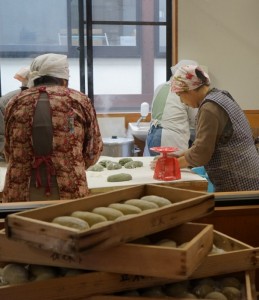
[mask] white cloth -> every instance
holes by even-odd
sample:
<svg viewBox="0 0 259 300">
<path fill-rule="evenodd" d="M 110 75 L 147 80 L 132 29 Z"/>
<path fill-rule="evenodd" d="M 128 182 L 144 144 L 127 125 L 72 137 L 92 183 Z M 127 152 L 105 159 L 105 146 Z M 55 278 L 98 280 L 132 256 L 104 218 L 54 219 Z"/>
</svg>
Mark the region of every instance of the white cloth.
<svg viewBox="0 0 259 300">
<path fill-rule="evenodd" d="M 28 78 L 30 71 L 30 67 L 28 66 L 24 67 L 23 67 L 18 70 L 14 76 L 15 79 L 19 80 L 22 84 L 22 86 L 27 86 L 28 82 Z"/>
<path fill-rule="evenodd" d="M 152 103 L 151 114 L 152 119 L 151 124 L 155 124 L 162 127 L 161 146 L 170 146 L 177 147 L 180 151 L 179 153 L 188 149 L 190 136 L 190 130 L 195 127 L 195 118 L 197 113 L 197 109 L 191 108 L 187 106 L 181 102 L 179 97 L 174 93 L 170 92 L 170 81 L 165 83 L 158 86 L 155 91 Z M 148 152 L 145 146 L 144 156 L 148 156 Z M 160 91 L 163 89 L 163 92 Z"/>
<path fill-rule="evenodd" d="M 178 96 L 174 93 L 169 93 L 167 99 L 165 107 L 163 112 L 162 119 L 160 122 L 162 127 L 163 127 L 161 139 L 161 146 L 176 146 L 179 150 L 184 151 L 188 149 L 188 144 L 190 137 L 190 130 L 195 128 L 195 118 L 197 113 L 197 109 L 190 108 L 181 102 Z"/>
<path fill-rule="evenodd" d="M 69 73 L 67 57 L 66 55 L 57 54 L 49 53 L 51 54 L 47 54 L 41 55 L 35 58 L 31 64 L 30 69 L 28 86 L 29 88 L 34 86 L 34 80 L 43 76 L 52 76 L 54 77 L 68 80 L 69 78 Z"/>
</svg>

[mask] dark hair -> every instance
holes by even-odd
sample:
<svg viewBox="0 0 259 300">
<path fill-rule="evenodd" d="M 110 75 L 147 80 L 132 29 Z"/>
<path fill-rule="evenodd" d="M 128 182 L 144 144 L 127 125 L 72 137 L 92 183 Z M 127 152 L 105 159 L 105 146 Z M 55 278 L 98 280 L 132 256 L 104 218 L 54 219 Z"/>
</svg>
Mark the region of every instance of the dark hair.
<svg viewBox="0 0 259 300">
<path fill-rule="evenodd" d="M 22 86 L 20 87 L 21 91 L 23 91 L 29 88 L 26 86 Z"/>
<path fill-rule="evenodd" d="M 206 78 L 202 70 L 198 68 L 195 68 L 195 72 L 197 77 L 202 81 L 202 85 L 205 85 L 209 86 L 210 85 L 207 76 Z"/>
<path fill-rule="evenodd" d="M 52 76 L 43 76 L 34 80 L 34 85 L 36 86 L 44 84 L 50 84 L 63 86 L 64 84 L 64 83 L 63 79 L 54 77 Z"/>
</svg>

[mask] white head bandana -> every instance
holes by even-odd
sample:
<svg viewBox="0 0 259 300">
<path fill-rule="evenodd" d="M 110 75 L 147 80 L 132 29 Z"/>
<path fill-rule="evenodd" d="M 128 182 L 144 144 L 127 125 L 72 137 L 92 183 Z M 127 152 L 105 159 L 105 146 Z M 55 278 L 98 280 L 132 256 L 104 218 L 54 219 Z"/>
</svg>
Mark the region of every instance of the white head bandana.
<svg viewBox="0 0 259 300">
<path fill-rule="evenodd" d="M 56 54 L 49 53 L 51 54 L 46 54 L 36 57 L 31 64 L 30 69 L 28 87 L 33 87 L 34 85 L 34 80 L 43 76 L 52 76 L 54 77 L 68 80 L 69 78 L 69 73 L 67 57 L 66 55 Z"/>
<path fill-rule="evenodd" d="M 28 65 L 27 67 L 23 67 L 16 72 L 14 76 L 15 79 L 19 80 L 22 84 L 22 86 L 27 86 L 28 82 L 28 77 L 30 72 L 30 68 Z"/>
</svg>

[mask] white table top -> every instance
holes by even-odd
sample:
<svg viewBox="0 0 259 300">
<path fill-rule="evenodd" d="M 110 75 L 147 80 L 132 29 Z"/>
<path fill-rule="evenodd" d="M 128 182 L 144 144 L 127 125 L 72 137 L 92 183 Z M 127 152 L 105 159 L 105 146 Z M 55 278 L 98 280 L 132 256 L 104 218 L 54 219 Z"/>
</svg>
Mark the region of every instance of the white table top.
<svg viewBox="0 0 259 300">
<path fill-rule="evenodd" d="M 117 170 L 109 170 L 105 169 L 104 171 L 99 172 L 87 171 L 87 175 L 88 185 L 90 189 L 111 187 L 115 185 L 118 186 L 128 186 L 138 184 L 150 184 L 159 183 L 164 181 L 157 180 L 153 178 L 154 172 L 150 167 L 150 163 L 153 159 L 153 157 L 132 157 L 133 160 L 138 160 L 143 162 L 143 167 L 132 169 L 127 169 L 123 167 Z M 181 179 L 175 181 L 207 181 L 204 178 L 194 173 L 189 169 L 181 169 Z M 132 175 L 132 180 L 128 181 L 120 182 L 107 182 L 107 177 L 110 175 L 117 174 L 119 173 L 127 173 Z M 109 160 L 117 162 L 122 158 L 118 157 L 111 157 L 103 156 L 98 160 Z"/>
<path fill-rule="evenodd" d="M 152 184 L 157 183 L 172 182 L 170 181 L 162 181 L 154 179 L 153 178 L 154 171 L 150 169 L 150 163 L 153 159 L 153 157 L 132 157 L 133 160 L 138 160 L 143 162 L 143 167 L 132 169 L 127 169 L 123 167 L 117 170 L 106 170 L 99 172 L 90 171 L 86 171 L 88 184 L 89 189 L 104 188 L 121 187 L 134 185 L 141 184 Z M 189 169 L 181 169 L 181 179 L 175 181 L 175 182 L 194 181 L 199 181 L 206 182 L 207 180 L 200 176 L 194 173 Z M 110 175 L 116 174 L 118 173 L 127 173 L 132 175 L 132 180 L 128 181 L 120 182 L 107 182 L 107 177 Z M 4 180 L 6 172 L 6 167 L 2 164 L 0 167 L 0 193 L 3 189 L 4 185 Z M 115 157 L 101 156 L 99 161 L 104 160 L 109 160 L 113 161 L 118 162 L 121 157 Z"/>
</svg>

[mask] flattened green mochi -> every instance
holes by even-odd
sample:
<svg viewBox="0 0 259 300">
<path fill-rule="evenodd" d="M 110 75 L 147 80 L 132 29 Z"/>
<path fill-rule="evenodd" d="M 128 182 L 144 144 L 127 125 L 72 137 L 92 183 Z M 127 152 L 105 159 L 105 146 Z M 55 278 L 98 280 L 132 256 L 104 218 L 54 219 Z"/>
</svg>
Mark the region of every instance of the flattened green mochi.
<svg viewBox="0 0 259 300">
<path fill-rule="evenodd" d="M 132 176 L 130 174 L 124 173 L 118 173 L 120 174 L 116 174 L 108 176 L 107 179 L 108 182 L 119 182 L 132 180 Z"/>
<path fill-rule="evenodd" d="M 99 165 L 98 163 L 94 165 L 89 167 L 87 170 L 90 171 L 100 172 L 104 170 L 104 168 L 100 163 Z"/>
</svg>

